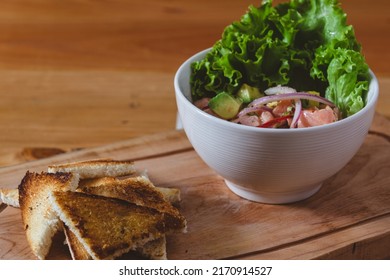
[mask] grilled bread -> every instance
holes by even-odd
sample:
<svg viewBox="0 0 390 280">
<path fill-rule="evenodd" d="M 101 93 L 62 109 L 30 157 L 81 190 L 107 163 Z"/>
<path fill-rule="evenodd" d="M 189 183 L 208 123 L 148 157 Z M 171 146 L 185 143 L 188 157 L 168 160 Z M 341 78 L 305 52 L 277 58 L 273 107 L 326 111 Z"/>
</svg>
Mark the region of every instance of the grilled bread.
<svg viewBox="0 0 390 280">
<path fill-rule="evenodd" d="M 118 177 L 131 175 L 135 173 L 136 169 L 133 161 L 120 161 L 108 159 L 101 159 L 97 160 L 83 161 L 56 165 L 52 165 L 48 167 L 48 172 L 52 173 L 59 172 L 68 172 L 75 173 L 79 174 L 80 179 L 91 178 L 95 178 L 109 176 Z"/>
<path fill-rule="evenodd" d="M 165 199 L 163 194 L 154 186 L 150 180 L 142 176 L 137 177 L 132 177 L 124 179 L 120 179 L 111 177 L 107 177 L 91 180 L 84 180 L 80 182 L 79 190 L 83 192 L 98 195 L 120 199 L 142 206 L 146 206 L 159 211 L 164 214 L 166 228 L 167 226 L 168 231 L 186 231 L 186 220 L 180 213 L 178 209 L 174 207 Z"/>
<path fill-rule="evenodd" d="M 169 188 L 163 187 L 156 187 L 157 190 L 163 195 L 164 199 L 170 203 L 175 206 L 178 206 L 181 200 L 180 190 L 176 188 L 168 187 Z"/>
<path fill-rule="evenodd" d="M 2 188 L 4 189 L 0 189 L 0 203 L 2 203 L 6 206 L 11 206 L 16 208 L 20 208 L 19 201 L 19 192 L 17 188 L 12 189 L 8 189 Z M 180 203 L 181 199 L 180 194 L 180 190 L 176 188 L 155 187 L 163 196 L 165 200 L 166 200 L 173 205 L 177 205 Z"/>
<path fill-rule="evenodd" d="M 137 204 L 150 207 L 150 201 L 156 201 L 156 191 L 157 193 L 157 199 L 164 207 L 168 209 L 173 208 L 169 203 L 178 204 L 180 201 L 180 190 L 173 188 L 154 188 L 149 190 L 152 184 L 146 177 L 138 177 L 121 180 L 110 177 L 104 177 L 104 178 L 81 180 L 79 186 L 79 191 L 83 191 L 87 193 L 93 193 L 98 195 L 116 198 L 136 203 Z M 142 246 L 135 249 L 143 257 L 150 259 L 167 259 L 166 246 L 166 240 L 165 235 L 161 237 L 146 243 Z M 84 248 L 81 243 L 73 233 L 69 229 L 65 229 L 65 231 L 71 254 L 73 259 L 93 259 Z M 176 215 L 175 219 L 180 216 L 180 220 L 185 218 L 180 215 L 180 212 L 177 216 L 177 209 L 173 211 Z M 140 185 L 140 181 L 147 185 L 147 187 L 143 189 Z M 165 221 L 169 223 L 169 218 L 164 215 Z M 185 228 L 185 220 L 183 221 L 179 221 Z M 165 205 L 167 199 L 169 201 L 168 205 Z M 152 196 L 149 195 L 151 191 Z"/>
<path fill-rule="evenodd" d="M 136 248 L 136 250 L 142 257 L 154 260 L 167 260 L 166 245 L 166 239 L 164 234 L 163 236 L 154 240 L 149 241 L 140 247 Z M 68 244 L 71 255 L 74 260 L 92 260 L 92 257 L 84 247 L 75 234 L 64 224 L 64 230 L 66 238 L 66 243 Z"/>
<path fill-rule="evenodd" d="M 84 247 L 84 246 L 79 240 L 75 234 L 64 224 L 63 226 L 66 240 L 66 244 L 68 244 L 69 250 L 73 260 L 92 260 L 92 257 Z"/>
<path fill-rule="evenodd" d="M 20 206 L 22 215 L 22 219 L 28 242 L 34 254 L 40 259 L 45 259 L 51 247 L 53 237 L 61 228 L 61 223 L 57 215 L 52 209 L 49 200 L 49 196 L 52 191 L 60 191 L 75 190 L 78 185 L 79 179 L 77 175 L 70 173 L 57 173 L 53 174 L 44 172 L 40 173 L 35 173 L 27 172 L 21 182 L 18 188 Z"/>
<path fill-rule="evenodd" d="M 19 207 L 19 194 L 18 189 L 0 189 L 0 203 L 3 203 L 9 206 L 11 206 L 17 208 Z"/>
<path fill-rule="evenodd" d="M 144 246 L 136 248 L 136 250 L 140 255 L 149 259 L 156 260 L 165 260 L 167 259 L 166 246 L 166 239 L 165 235 L 164 235 L 159 238 L 150 241 L 145 244 Z"/>
<path fill-rule="evenodd" d="M 148 242 L 163 237 L 165 233 L 164 215 L 153 209 L 137 205 L 118 199 L 72 191 L 64 192 L 53 191 L 50 197 L 51 204 L 54 210 L 60 218 L 69 229 L 77 238 L 89 255 L 94 259 L 112 259 L 143 246 Z"/>
<path fill-rule="evenodd" d="M 53 238 L 63 229 L 67 244 L 73 259 L 105 259 L 142 257 L 152 259 L 167 259 L 165 234 L 174 231 L 184 231 L 186 227 L 186 220 L 172 204 L 178 204 L 181 199 L 179 190 L 174 188 L 156 188 L 148 178 L 146 174 L 137 176 L 133 161 L 97 160 L 78 162 L 49 166 L 48 172 L 36 173 L 27 172 L 17 189 L 0 189 L 0 212 L 8 205 L 21 208 L 23 222 L 28 242 L 34 254 L 40 259 L 50 257 L 49 252 L 53 244 L 60 240 Z"/>
</svg>

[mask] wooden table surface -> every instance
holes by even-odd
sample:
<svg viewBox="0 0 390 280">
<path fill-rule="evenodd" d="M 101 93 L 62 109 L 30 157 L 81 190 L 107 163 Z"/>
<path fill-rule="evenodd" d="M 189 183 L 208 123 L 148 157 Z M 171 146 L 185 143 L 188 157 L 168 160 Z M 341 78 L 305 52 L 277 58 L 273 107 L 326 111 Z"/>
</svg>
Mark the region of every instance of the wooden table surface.
<svg viewBox="0 0 390 280">
<path fill-rule="evenodd" d="M 97 1 L 51 1 L 47 0 L 33 1 L 24 0 L 14 1 L 3 0 L 1 4 L 0 15 L 0 95 L 0 166 L 7 166 L 77 149 L 96 146 L 131 138 L 175 129 L 176 109 L 173 85 L 174 72 L 186 58 L 203 49 L 212 46 L 220 37 L 225 26 L 240 18 L 250 4 L 258 5 L 261 1 L 233 0 L 220 1 L 214 0 L 184 1 L 174 0 L 137 1 L 133 0 Z M 364 0 L 342 1 L 342 5 L 348 16 L 348 23 L 354 25 L 357 38 L 361 43 L 368 63 L 380 80 L 380 99 L 377 110 L 380 114 L 390 117 L 390 75 L 389 64 L 390 1 L 378 0 L 369 4 Z"/>
<path fill-rule="evenodd" d="M 45 165 L 53 155 L 60 154 L 56 159 L 69 159 L 76 155 L 89 155 L 86 148 L 102 151 L 126 142 L 133 152 L 139 143 L 158 146 L 159 136 L 149 139 L 140 137 L 165 132 L 170 141 L 185 135 L 175 133 L 176 111 L 173 83 L 174 74 L 182 62 L 195 53 L 211 46 L 219 39 L 225 26 L 240 18 L 251 4 L 259 5 L 261 1 L 237 0 L 201 0 L 195 1 L 161 0 L 140 1 L 130 0 L 98 1 L 0 0 L 0 173 L 4 175 L 1 182 L 9 182 L 8 186 L 15 186 L 20 177 L 7 178 L 7 174 L 23 173 L 27 167 Z M 390 36 L 390 1 L 342 0 L 342 6 L 348 16 L 348 23 L 354 25 L 356 35 L 363 48 L 363 52 L 370 67 L 378 77 L 380 85 L 380 97 L 377 109 L 378 115 L 371 134 L 365 148 L 379 149 L 375 141 L 379 141 L 383 147 L 388 147 L 390 108 Z M 342 257 L 345 251 L 358 251 L 356 243 L 371 254 L 362 252 L 362 257 L 387 258 L 390 236 L 388 225 L 387 202 L 377 203 L 374 208 L 379 210 L 370 214 L 380 215 L 372 221 L 381 227 L 366 222 L 358 223 L 356 231 L 352 226 L 328 235 L 331 239 L 340 242 L 329 247 L 326 235 L 318 241 L 309 239 L 311 248 L 318 253 L 315 257 Z M 286 256 L 276 251 L 277 257 L 300 258 L 314 258 L 313 255 L 296 256 L 290 252 L 301 252 L 293 247 Z M 195 153 L 187 148 L 178 152 L 179 156 Z M 385 154 L 378 152 L 377 160 L 385 164 Z M 16 209 L 5 209 L 15 214 L 6 217 L 20 217 Z M 383 178 L 377 185 L 384 186 L 386 172 L 381 172 Z M 153 165 L 157 173 L 165 168 L 158 164 Z M 111 143 L 115 145 L 102 150 L 98 147 Z M 365 159 L 367 149 L 363 149 L 359 155 Z M 253 257 L 268 258 L 276 257 L 268 254 Z M 169 178 L 155 176 L 162 182 Z M 120 149 L 114 149 L 120 159 Z M 19 234 L 24 234 L 17 223 Z M 363 229 L 368 239 L 360 234 Z M 144 155 L 143 160 L 148 162 L 149 157 Z M 81 150 L 75 153 L 66 153 L 75 150 Z M 138 157 L 137 149 L 133 156 Z M 150 153 L 157 152 L 155 147 Z M 330 251 L 338 253 L 333 256 Z M 274 0 L 274 4 L 282 2 Z"/>
</svg>

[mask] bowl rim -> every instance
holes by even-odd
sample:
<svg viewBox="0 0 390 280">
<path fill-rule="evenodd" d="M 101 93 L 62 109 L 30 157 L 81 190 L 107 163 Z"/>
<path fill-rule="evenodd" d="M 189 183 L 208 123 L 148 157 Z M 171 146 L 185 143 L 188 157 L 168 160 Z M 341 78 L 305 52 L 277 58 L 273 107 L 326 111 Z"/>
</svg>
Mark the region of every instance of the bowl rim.
<svg viewBox="0 0 390 280">
<path fill-rule="evenodd" d="M 319 126 L 296 129 L 277 129 L 261 128 L 237 124 L 211 115 L 198 108 L 189 100 L 185 96 L 181 89 L 179 80 L 183 72 L 191 66 L 192 62 L 196 61 L 198 58 L 203 56 L 212 49 L 208 48 L 196 53 L 183 62 L 175 73 L 174 80 L 175 96 L 188 107 L 194 109 L 194 111 L 213 122 L 220 125 L 230 127 L 233 129 L 238 129 L 250 132 L 273 133 L 271 134 L 280 133 L 294 133 L 315 132 L 347 125 L 347 123 L 353 122 L 373 107 L 375 107 L 379 94 L 379 86 L 377 78 L 372 70 L 369 67 L 369 72 L 371 79 L 369 86 L 369 89 L 367 93 L 365 106 L 359 111 L 351 116 L 337 121 L 336 122 Z M 370 98 L 368 98 L 368 93 L 372 92 Z"/>
</svg>

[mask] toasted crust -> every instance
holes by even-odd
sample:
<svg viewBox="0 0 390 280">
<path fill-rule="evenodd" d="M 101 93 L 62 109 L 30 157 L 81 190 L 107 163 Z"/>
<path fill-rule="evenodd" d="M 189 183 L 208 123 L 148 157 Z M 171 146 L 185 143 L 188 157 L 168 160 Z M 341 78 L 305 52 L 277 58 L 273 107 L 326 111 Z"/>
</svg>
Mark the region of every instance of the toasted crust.
<svg viewBox="0 0 390 280">
<path fill-rule="evenodd" d="M 52 165 L 48 167 L 48 172 L 52 173 L 59 172 L 68 172 L 80 174 L 79 175 L 81 179 L 91 178 L 95 178 L 107 176 L 111 176 L 115 177 L 126 176 L 134 174 L 136 171 L 133 161 L 120 161 L 108 159 L 100 159 L 98 160 L 83 161 L 57 165 Z"/>
<path fill-rule="evenodd" d="M 150 259 L 155 260 L 165 260 L 167 259 L 166 246 L 166 239 L 165 234 L 164 236 L 148 242 L 143 246 L 136 249 L 137 253 L 138 252 L 143 256 Z"/>
<path fill-rule="evenodd" d="M 167 260 L 166 245 L 166 238 L 164 234 L 162 237 L 149 241 L 142 246 L 135 249 L 142 256 L 154 260 Z M 66 238 L 66 243 L 68 244 L 71 255 L 74 260 L 92 260 L 92 257 L 84 247 L 82 243 L 78 240 L 77 236 L 64 224 L 64 230 Z"/>
<path fill-rule="evenodd" d="M 110 177 L 106 177 L 93 180 L 81 181 L 79 188 L 82 192 L 98 195 L 120 199 L 142 206 L 146 206 L 155 209 L 164 214 L 166 227 L 172 231 L 185 231 L 186 227 L 186 220 L 177 209 L 170 204 L 164 197 L 162 193 L 154 186 L 150 180 L 142 176 L 132 177 L 124 179 L 119 179 Z"/>
<path fill-rule="evenodd" d="M 92 259 L 91 255 L 87 252 L 83 245 L 79 240 L 75 234 L 64 224 L 64 226 L 63 224 L 66 241 L 68 245 L 70 253 L 72 257 L 72 259 L 77 260 L 92 260 Z"/>
<path fill-rule="evenodd" d="M 0 189 L 0 204 L 1 202 L 3 203 L 13 207 L 18 208 L 19 206 L 19 194 L 18 189 Z"/>
<path fill-rule="evenodd" d="M 175 206 L 177 206 L 179 205 L 181 201 L 181 197 L 180 190 L 176 188 L 174 188 L 156 187 L 157 190 L 163 195 L 164 199 L 168 201 L 170 203 Z"/>
<path fill-rule="evenodd" d="M 0 212 L 2 212 L 7 206 L 7 204 L 3 203 L 0 201 Z"/>
<path fill-rule="evenodd" d="M 47 255 L 51 246 L 53 237 L 61 228 L 60 220 L 52 209 L 48 199 L 51 191 L 61 191 L 74 190 L 77 188 L 79 179 L 77 175 L 69 173 L 33 173 L 27 172 L 18 188 L 20 206 L 22 215 L 22 219 L 28 242 L 34 254 L 40 259 L 44 259 Z"/>
<path fill-rule="evenodd" d="M 155 210 L 147 207 L 140 206 L 117 199 L 77 192 L 53 192 L 50 198 L 51 204 L 59 217 L 78 239 L 78 241 L 82 243 L 84 248 L 93 259 L 112 259 L 137 248 L 152 240 L 160 238 L 165 234 L 165 228 L 163 216 Z"/>
<path fill-rule="evenodd" d="M 173 188 L 156 188 L 146 176 L 128 177 L 135 176 L 136 170 L 133 161 L 119 161 L 108 159 L 85 161 L 49 166 L 48 172 L 36 173 L 27 172 L 17 189 L 0 189 L 0 212 L 8 205 L 21 208 L 22 219 L 28 242 L 34 254 L 40 259 L 50 258 L 49 252 L 53 244 L 59 241 L 55 236 L 64 236 L 60 231 L 64 231 L 67 244 L 73 259 L 113 259 L 121 257 L 130 258 L 145 257 L 151 259 L 167 259 L 166 246 L 166 234 L 175 231 L 186 231 L 186 220 L 172 204 L 178 204 L 180 200 L 180 190 Z"/>
</svg>

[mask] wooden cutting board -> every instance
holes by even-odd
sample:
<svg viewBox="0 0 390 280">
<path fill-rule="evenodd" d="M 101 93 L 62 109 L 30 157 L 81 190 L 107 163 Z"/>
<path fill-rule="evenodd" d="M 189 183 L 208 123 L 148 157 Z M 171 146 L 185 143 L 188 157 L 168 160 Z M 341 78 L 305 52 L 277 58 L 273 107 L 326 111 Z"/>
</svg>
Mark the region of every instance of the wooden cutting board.
<svg viewBox="0 0 390 280">
<path fill-rule="evenodd" d="M 300 202 L 284 205 L 270 205 L 255 203 L 239 198 L 226 187 L 222 178 L 209 169 L 192 148 L 183 131 L 174 131 L 137 138 L 104 146 L 77 151 L 0 169 L 0 187 L 16 188 L 26 171 L 44 171 L 49 164 L 108 157 L 120 160 L 134 160 L 138 170 L 147 169 L 150 179 L 158 186 L 181 188 L 182 195 L 181 210 L 188 220 L 188 233 L 171 235 L 167 241 L 168 258 L 173 259 L 377 259 L 390 258 L 390 120 L 377 115 L 365 142 L 354 158 L 337 174 L 326 181 L 320 191 L 310 198 Z M 0 259 L 34 259 L 26 241 L 22 226 L 19 210 L 8 206 L 0 214 Z M 52 252 L 51 259 L 70 258 L 64 250 L 59 249 Z"/>
</svg>

